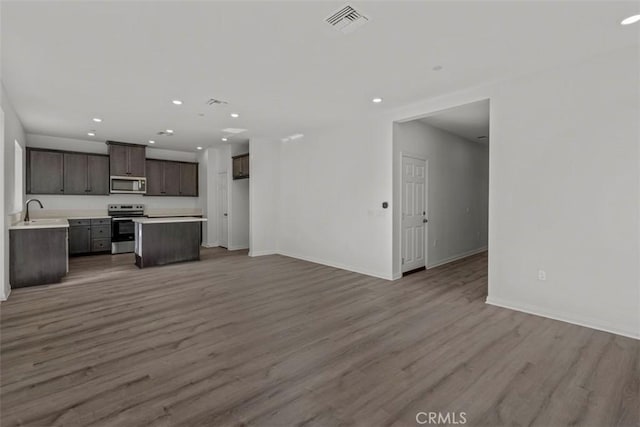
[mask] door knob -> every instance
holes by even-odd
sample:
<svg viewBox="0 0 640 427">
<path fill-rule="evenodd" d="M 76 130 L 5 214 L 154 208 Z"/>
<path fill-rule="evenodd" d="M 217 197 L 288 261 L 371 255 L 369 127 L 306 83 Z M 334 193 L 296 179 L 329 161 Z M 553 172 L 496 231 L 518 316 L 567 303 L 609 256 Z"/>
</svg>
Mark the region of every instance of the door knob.
<svg viewBox="0 0 640 427">
<path fill-rule="evenodd" d="M 229 215 L 226 213 L 223 214 L 225 217 Z"/>
<path fill-rule="evenodd" d="M 428 219 L 424 218 L 423 221 L 423 223 L 427 223 L 428 221 Z"/>
</svg>

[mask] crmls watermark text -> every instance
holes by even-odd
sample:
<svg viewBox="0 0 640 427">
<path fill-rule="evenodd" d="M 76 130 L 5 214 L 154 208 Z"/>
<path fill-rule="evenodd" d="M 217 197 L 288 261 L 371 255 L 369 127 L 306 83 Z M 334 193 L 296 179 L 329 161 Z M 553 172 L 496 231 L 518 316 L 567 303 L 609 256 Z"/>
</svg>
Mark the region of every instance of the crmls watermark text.
<svg viewBox="0 0 640 427">
<path fill-rule="evenodd" d="M 424 425 L 428 424 L 437 425 L 459 425 L 466 424 L 466 412 L 418 412 L 415 417 L 416 421 L 419 425 Z"/>
</svg>

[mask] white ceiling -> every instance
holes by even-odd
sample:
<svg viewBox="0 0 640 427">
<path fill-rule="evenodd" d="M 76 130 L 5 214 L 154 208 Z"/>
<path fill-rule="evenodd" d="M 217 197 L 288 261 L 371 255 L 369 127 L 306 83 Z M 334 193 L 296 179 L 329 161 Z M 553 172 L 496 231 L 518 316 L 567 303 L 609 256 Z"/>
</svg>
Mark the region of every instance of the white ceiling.
<svg viewBox="0 0 640 427">
<path fill-rule="evenodd" d="M 449 132 L 474 142 L 479 142 L 488 143 L 490 134 L 489 131 L 490 111 L 489 100 L 484 100 L 441 111 L 427 117 L 418 120 L 422 122 Z M 477 138 L 484 135 L 487 138 Z"/>
<path fill-rule="evenodd" d="M 373 112 L 384 111 L 418 100 L 518 74 L 526 73 L 638 43 L 638 25 L 621 27 L 619 20 L 638 11 L 637 2 L 534 1 L 350 2 L 371 20 L 352 34 L 345 35 L 328 26 L 323 20 L 346 3 L 324 1 L 310 2 L 104 1 L 86 0 L 82 2 L 2 1 L 2 80 L 27 132 L 86 139 L 89 129 L 97 130 L 96 141 L 109 139 L 141 143 L 155 138 L 158 147 L 188 150 L 219 143 L 225 127 L 246 128 L 243 139 L 253 136 L 283 137 Z M 226 106 L 208 107 L 204 102 L 212 97 L 230 102 Z M 173 137 L 156 136 L 156 132 L 169 128 L 176 131 Z M 384 97 L 383 104 L 371 104 L 374 95 Z M 177 98 L 185 102 L 179 108 L 169 101 Z M 92 117 L 102 117 L 103 123 L 93 124 Z M 231 111 L 241 114 L 236 120 L 228 116 Z"/>
</svg>

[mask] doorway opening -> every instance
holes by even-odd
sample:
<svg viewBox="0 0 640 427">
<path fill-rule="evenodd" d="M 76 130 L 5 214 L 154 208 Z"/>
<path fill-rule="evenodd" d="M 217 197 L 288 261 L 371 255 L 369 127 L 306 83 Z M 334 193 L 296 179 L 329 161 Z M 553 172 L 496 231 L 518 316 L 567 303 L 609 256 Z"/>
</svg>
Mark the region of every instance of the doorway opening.
<svg viewBox="0 0 640 427">
<path fill-rule="evenodd" d="M 488 250 L 489 168 L 490 122 L 490 101 L 486 99 L 431 113 L 422 117 L 394 123 L 393 134 L 396 167 L 400 170 L 395 175 L 397 183 L 394 187 L 398 218 L 393 230 L 397 235 L 397 270 L 396 277 L 446 264 Z"/>
</svg>

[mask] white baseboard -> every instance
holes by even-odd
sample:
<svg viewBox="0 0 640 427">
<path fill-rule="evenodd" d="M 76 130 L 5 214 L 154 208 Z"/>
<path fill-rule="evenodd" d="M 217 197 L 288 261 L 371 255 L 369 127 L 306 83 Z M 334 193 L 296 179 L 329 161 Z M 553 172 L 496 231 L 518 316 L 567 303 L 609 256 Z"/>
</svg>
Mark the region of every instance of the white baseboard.
<svg viewBox="0 0 640 427">
<path fill-rule="evenodd" d="M 248 256 L 253 257 L 264 256 L 269 255 L 273 255 L 277 254 L 277 251 L 271 250 L 254 251 L 250 250 L 248 254 Z"/>
<path fill-rule="evenodd" d="M 6 301 L 8 298 L 11 292 L 11 288 L 9 287 L 7 294 L 1 297 L 0 296 L 0 301 Z"/>
<path fill-rule="evenodd" d="M 394 273 L 392 277 L 392 280 L 397 280 L 403 277 L 403 275 L 400 271 L 400 273 Z"/>
<path fill-rule="evenodd" d="M 436 267 L 456 261 L 473 255 L 484 252 L 488 250 L 488 246 L 483 246 L 483 247 L 452 256 L 445 259 L 429 265 L 427 269 L 435 268 Z"/>
<path fill-rule="evenodd" d="M 213 243 L 202 243 L 201 246 L 207 248 L 219 247 L 218 241 Z"/>
<path fill-rule="evenodd" d="M 393 280 L 393 276 L 378 272 L 374 272 L 351 267 L 346 265 L 324 260 L 318 258 L 303 256 L 282 251 L 277 252 L 281 255 L 306 261 L 324 265 L 336 268 L 353 272 L 387 280 Z"/>
<path fill-rule="evenodd" d="M 491 305 L 514 310 L 548 318 L 602 331 L 635 339 L 640 339 L 640 331 L 631 331 L 620 328 L 605 321 L 597 319 L 589 319 L 581 316 L 564 313 L 559 313 L 555 311 L 540 307 L 506 300 L 487 296 L 486 303 Z"/>
<path fill-rule="evenodd" d="M 245 250 L 250 248 L 247 246 L 230 246 L 226 249 L 230 251 L 241 250 Z"/>
</svg>

